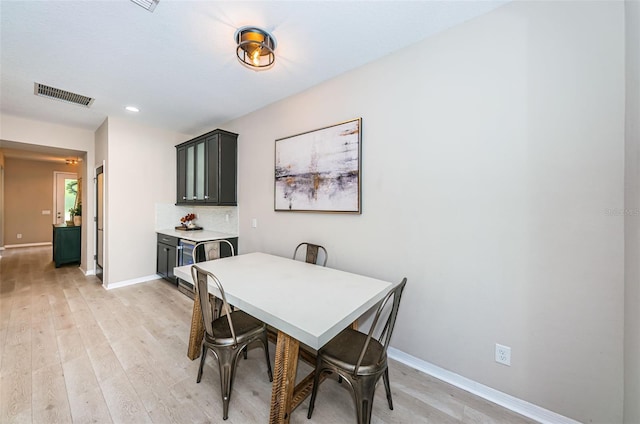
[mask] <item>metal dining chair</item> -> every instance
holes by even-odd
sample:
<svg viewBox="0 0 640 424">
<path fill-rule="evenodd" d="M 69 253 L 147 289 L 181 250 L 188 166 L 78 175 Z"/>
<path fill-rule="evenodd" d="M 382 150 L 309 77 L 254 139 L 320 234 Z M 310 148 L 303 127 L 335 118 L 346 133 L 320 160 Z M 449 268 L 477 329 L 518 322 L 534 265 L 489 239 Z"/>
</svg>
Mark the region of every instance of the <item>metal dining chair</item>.
<svg viewBox="0 0 640 424">
<path fill-rule="evenodd" d="M 204 251 L 204 260 L 206 261 L 220 258 L 221 254 L 221 244 L 229 245 L 228 246 L 231 252 L 231 256 L 235 256 L 235 249 L 232 243 L 228 240 L 224 239 L 208 241 L 197 243 L 194 247 L 194 262 L 200 262 L 198 252 L 200 250 Z"/>
<path fill-rule="evenodd" d="M 223 420 L 227 420 L 229 404 L 237 362 L 239 355 L 248 345 L 257 341 L 262 343 L 266 358 L 269 381 L 273 381 L 272 371 L 269 356 L 266 325 L 261 321 L 240 310 L 232 311 L 226 299 L 224 289 L 218 277 L 194 264 L 191 269 L 192 276 L 196 289 L 196 294 L 202 305 L 208 301 L 208 281 L 212 281 L 219 292 L 219 297 L 222 301 L 223 315 L 217 318 L 213 317 L 211 308 L 202 308 L 202 314 L 205 330 L 202 346 L 202 354 L 196 382 L 200 383 L 208 350 L 212 350 L 218 362 L 221 385 L 221 392 L 223 404 Z"/>
<path fill-rule="evenodd" d="M 293 258 L 296 261 L 298 257 L 298 253 L 305 249 L 306 249 L 304 254 L 305 262 L 322 266 L 326 266 L 328 256 L 327 251 L 323 246 L 307 242 L 303 242 L 298 244 L 294 251 Z M 312 365 L 316 362 L 316 356 L 315 351 L 313 351 L 309 348 L 301 347 L 299 354 L 300 358 Z M 302 257 L 302 252 L 299 256 Z M 322 255 L 319 253 L 322 252 Z"/>
<path fill-rule="evenodd" d="M 393 411 L 393 405 L 389 379 L 387 359 L 387 351 L 396 320 L 402 293 L 407 281 L 405 277 L 401 283 L 391 290 L 379 304 L 369 332 L 365 334 L 351 328 L 345 329 L 318 351 L 312 393 L 307 416 L 310 420 L 313 411 L 321 375 L 326 372 L 334 372 L 350 385 L 356 406 L 357 420 L 358 424 L 370 424 L 371 415 L 376 385 L 380 378 L 383 377 L 389 408 Z M 381 316 L 391 298 L 393 302 L 388 316 L 381 331 Z M 379 336 L 373 336 L 379 331 Z"/>
<path fill-rule="evenodd" d="M 235 250 L 233 244 L 229 241 L 225 239 L 221 239 L 219 240 L 200 242 L 195 245 L 193 250 L 194 260 L 195 263 L 217 259 L 219 259 L 221 255 L 221 245 L 228 245 L 231 255 L 229 256 L 235 256 Z M 220 316 L 222 305 L 222 300 L 210 294 L 209 301 L 213 310 L 213 319 L 217 318 Z M 204 255 L 198 253 L 202 251 Z"/>
<path fill-rule="evenodd" d="M 328 257 L 326 249 L 323 246 L 314 244 L 307 242 L 301 242 L 296 248 L 293 257 L 294 261 L 297 258 L 298 252 L 301 248 L 306 248 L 305 258 L 305 262 L 319 265 L 326 266 L 327 261 Z M 323 258 L 322 263 L 319 263 L 319 253 L 321 250 L 323 254 Z"/>
</svg>

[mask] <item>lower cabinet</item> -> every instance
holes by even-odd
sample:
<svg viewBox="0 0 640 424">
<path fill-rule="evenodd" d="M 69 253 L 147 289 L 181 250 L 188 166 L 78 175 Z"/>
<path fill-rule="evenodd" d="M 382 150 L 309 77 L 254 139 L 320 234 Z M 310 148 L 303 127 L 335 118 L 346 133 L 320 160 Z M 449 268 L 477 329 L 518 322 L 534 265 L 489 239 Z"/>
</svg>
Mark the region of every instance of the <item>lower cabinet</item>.
<svg viewBox="0 0 640 424">
<path fill-rule="evenodd" d="M 174 273 L 174 267 L 187 265 L 204 260 L 204 250 L 199 248 L 197 252 L 193 252 L 193 247 L 197 242 L 176 237 L 158 233 L 157 236 L 157 254 L 156 273 L 176 285 L 184 293 L 193 298 L 193 285 L 189 282 L 184 281 L 177 278 Z M 220 244 L 220 257 L 224 257 L 231 256 L 231 248 L 226 244 Z M 238 238 L 234 237 L 227 239 L 233 246 L 236 253 L 238 250 Z"/>
<path fill-rule="evenodd" d="M 81 226 L 68 226 L 65 224 L 53 224 L 53 260 L 56 268 L 63 264 L 72 263 L 81 263 Z"/>
<path fill-rule="evenodd" d="M 157 274 L 161 275 L 163 278 L 177 285 L 177 279 L 174 274 L 174 269 L 178 264 L 178 256 L 177 254 L 178 250 L 179 238 L 161 234 L 157 234 Z"/>
</svg>

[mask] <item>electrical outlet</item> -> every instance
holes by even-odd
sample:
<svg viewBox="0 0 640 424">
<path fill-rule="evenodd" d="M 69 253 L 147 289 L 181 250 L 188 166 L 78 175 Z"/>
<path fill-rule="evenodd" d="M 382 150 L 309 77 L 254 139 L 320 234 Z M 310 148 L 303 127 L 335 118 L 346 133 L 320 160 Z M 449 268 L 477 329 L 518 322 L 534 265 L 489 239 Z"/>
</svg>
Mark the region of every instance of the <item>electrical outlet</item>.
<svg viewBox="0 0 640 424">
<path fill-rule="evenodd" d="M 501 345 L 496 343 L 495 348 L 495 361 L 502 364 L 509 366 L 511 365 L 511 348 L 507 346 Z"/>
<path fill-rule="evenodd" d="M 22 234 L 20 233 L 17 234 L 17 239 L 21 239 L 22 238 Z"/>
<path fill-rule="evenodd" d="M 258 227 L 258 223 L 257 218 L 253 218 L 251 224 L 252 228 L 256 228 Z"/>
</svg>

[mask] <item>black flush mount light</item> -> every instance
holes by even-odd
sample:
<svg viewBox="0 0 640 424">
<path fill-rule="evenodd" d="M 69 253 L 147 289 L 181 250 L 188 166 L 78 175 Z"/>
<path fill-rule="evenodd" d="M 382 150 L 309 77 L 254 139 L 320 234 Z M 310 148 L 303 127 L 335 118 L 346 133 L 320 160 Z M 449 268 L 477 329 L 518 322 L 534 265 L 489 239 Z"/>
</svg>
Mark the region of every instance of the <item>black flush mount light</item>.
<svg viewBox="0 0 640 424">
<path fill-rule="evenodd" d="M 270 69 L 273 65 L 275 61 L 275 56 L 274 52 L 277 43 L 274 37 L 268 32 L 256 27 L 247 26 L 237 30 L 234 36 L 237 44 L 236 54 L 240 63 L 248 68 L 256 71 Z"/>
</svg>

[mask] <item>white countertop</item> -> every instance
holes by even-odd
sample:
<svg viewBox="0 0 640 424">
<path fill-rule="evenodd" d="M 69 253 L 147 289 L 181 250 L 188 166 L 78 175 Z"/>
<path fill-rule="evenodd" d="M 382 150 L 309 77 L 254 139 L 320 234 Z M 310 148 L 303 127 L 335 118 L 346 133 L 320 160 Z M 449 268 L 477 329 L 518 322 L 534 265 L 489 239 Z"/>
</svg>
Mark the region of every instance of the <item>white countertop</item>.
<svg viewBox="0 0 640 424">
<path fill-rule="evenodd" d="M 231 238 L 238 237 L 236 234 L 223 233 L 221 232 L 206 230 L 194 230 L 190 231 L 170 229 L 164 229 L 155 231 L 159 234 L 161 234 L 197 242 L 214 240 Z"/>
</svg>

